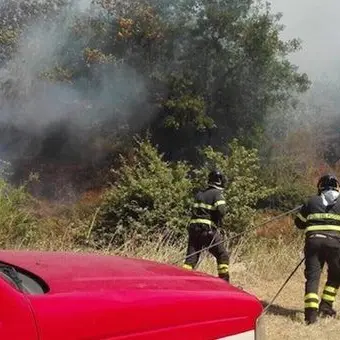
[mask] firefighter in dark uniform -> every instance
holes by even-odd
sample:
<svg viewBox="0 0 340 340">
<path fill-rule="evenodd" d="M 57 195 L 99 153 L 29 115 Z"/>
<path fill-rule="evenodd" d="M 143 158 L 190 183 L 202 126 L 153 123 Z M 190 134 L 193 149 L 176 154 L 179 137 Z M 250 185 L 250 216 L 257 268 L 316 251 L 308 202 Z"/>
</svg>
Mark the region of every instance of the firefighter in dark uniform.
<svg viewBox="0 0 340 340">
<path fill-rule="evenodd" d="M 318 315 L 325 316 L 335 317 L 336 313 L 333 306 L 340 283 L 340 214 L 339 183 L 336 177 L 332 175 L 325 175 L 320 178 L 318 182 L 318 194 L 311 197 L 301 208 L 295 219 L 296 226 L 300 229 L 304 229 L 306 233 L 305 246 L 305 276 L 306 280 L 305 287 L 305 320 L 307 324 L 315 323 Z M 328 267 L 327 281 L 323 290 L 320 302 L 318 294 L 319 283 L 322 270 L 325 263 Z"/>
<path fill-rule="evenodd" d="M 210 172 L 208 179 L 208 186 L 204 191 L 200 191 L 196 196 L 192 211 L 192 217 L 188 228 L 189 236 L 187 254 L 183 268 L 190 269 L 194 269 L 198 262 L 199 258 L 199 251 L 203 248 L 217 244 L 209 249 L 209 252 L 216 258 L 217 264 L 218 276 L 223 279 L 229 282 L 229 256 L 222 242 L 222 238 L 217 227 L 221 227 L 222 219 L 226 212 L 226 202 L 223 196 L 223 190 L 226 183 L 226 179 L 218 170 Z"/>
</svg>

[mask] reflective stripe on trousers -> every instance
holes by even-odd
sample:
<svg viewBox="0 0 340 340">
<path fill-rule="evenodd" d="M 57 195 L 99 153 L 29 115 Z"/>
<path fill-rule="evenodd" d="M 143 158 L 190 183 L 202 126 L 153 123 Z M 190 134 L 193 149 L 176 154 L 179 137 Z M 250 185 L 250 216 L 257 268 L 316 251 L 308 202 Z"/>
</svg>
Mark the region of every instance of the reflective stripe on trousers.
<svg viewBox="0 0 340 340">
<path fill-rule="evenodd" d="M 319 305 L 319 299 L 318 294 L 314 293 L 307 293 L 305 296 L 304 303 L 305 301 L 305 308 L 309 308 L 318 309 Z"/>
<path fill-rule="evenodd" d="M 324 288 L 323 293 L 321 298 L 326 301 L 332 303 L 334 302 L 336 298 L 337 292 L 338 289 L 334 287 L 326 285 Z"/>
<path fill-rule="evenodd" d="M 217 268 L 218 272 L 218 274 L 224 274 L 228 273 L 229 269 L 229 268 L 228 264 L 218 264 Z"/>
</svg>

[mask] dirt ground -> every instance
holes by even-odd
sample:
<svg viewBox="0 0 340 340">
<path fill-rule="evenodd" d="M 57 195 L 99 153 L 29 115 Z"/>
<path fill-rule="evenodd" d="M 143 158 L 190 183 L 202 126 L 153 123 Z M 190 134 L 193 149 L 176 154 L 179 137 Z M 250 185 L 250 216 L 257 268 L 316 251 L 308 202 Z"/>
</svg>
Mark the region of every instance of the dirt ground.
<svg viewBox="0 0 340 340">
<path fill-rule="evenodd" d="M 262 243 L 257 242 L 241 244 L 240 249 L 248 249 L 250 254 L 248 257 L 238 256 L 238 249 L 234 248 L 234 254 L 230 264 L 231 283 L 256 296 L 264 306 L 268 305 L 303 257 L 301 250 L 303 244 L 299 241 L 295 242 L 268 244 L 268 240 Z M 267 340 L 340 340 L 340 292 L 334 307 L 339 313 L 339 319 L 319 319 L 315 325 L 306 326 L 304 322 L 304 285 L 305 281 L 304 274 L 304 264 L 303 262 L 268 310 L 264 317 Z M 170 259 L 179 259 L 184 256 L 178 253 L 178 249 L 162 249 L 162 252 L 157 252 L 144 246 L 141 253 L 134 253 L 134 256 L 170 263 Z M 203 254 L 197 270 L 217 276 L 215 259 L 209 254 Z M 320 280 L 319 294 L 322 292 L 326 277 L 327 269 L 326 266 Z"/>
<path fill-rule="evenodd" d="M 304 268 L 303 262 L 302 264 L 265 314 L 264 318 L 267 340 L 336 340 L 340 339 L 340 303 L 336 301 L 334 308 L 339 312 L 339 319 L 322 318 L 314 325 L 306 326 L 304 322 L 304 283 L 305 281 L 303 272 Z M 231 263 L 230 267 L 232 284 L 240 287 L 260 299 L 264 307 L 268 305 L 299 262 L 299 258 L 293 264 L 284 269 L 280 268 L 274 274 L 268 270 L 271 266 L 267 267 L 263 266 L 263 271 L 256 274 L 250 270 L 252 264 L 236 263 Z M 200 268 L 203 271 L 216 275 L 214 270 L 215 264 L 212 258 L 205 258 Z M 321 278 L 319 293 L 322 292 L 326 277 L 327 272 L 325 268 Z M 275 279 L 270 279 L 273 275 Z"/>
<path fill-rule="evenodd" d="M 304 306 L 304 287 L 303 264 L 285 287 L 269 309 L 264 318 L 267 340 L 301 340 L 305 339 L 312 340 L 335 340 L 340 339 L 340 319 L 319 319 L 315 325 L 307 326 L 304 323 L 303 304 Z M 259 298 L 265 307 L 270 302 L 288 277 L 290 273 L 283 274 L 282 279 L 268 280 L 264 280 L 260 278 L 256 280 L 247 278 L 240 273 L 235 273 L 234 278 L 234 285 L 239 285 L 245 290 Z M 323 288 L 325 280 L 325 276 L 323 273 L 322 281 L 320 285 L 320 293 Z M 339 314 L 340 303 L 335 303 L 335 308 Z"/>
</svg>

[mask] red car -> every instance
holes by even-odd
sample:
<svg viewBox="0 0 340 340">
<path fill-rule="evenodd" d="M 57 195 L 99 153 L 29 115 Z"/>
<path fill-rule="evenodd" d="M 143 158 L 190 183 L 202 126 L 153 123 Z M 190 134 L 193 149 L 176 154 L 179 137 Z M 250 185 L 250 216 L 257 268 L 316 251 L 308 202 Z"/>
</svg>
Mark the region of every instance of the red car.
<svg viewBox="0 0 340 340">
<path fill-rule="evenodd" d="M 220 339 L 239 340 L 262 339 L 263 326 L 261 320 L 262 306 L 259 300 L 220 279 L 197 272 L 192 272 L 173 266 L 142 260 L 121 257 L 87 254 L 48 252 L 0 251 L 0 340 L 143 340 Z"/>
</svg>

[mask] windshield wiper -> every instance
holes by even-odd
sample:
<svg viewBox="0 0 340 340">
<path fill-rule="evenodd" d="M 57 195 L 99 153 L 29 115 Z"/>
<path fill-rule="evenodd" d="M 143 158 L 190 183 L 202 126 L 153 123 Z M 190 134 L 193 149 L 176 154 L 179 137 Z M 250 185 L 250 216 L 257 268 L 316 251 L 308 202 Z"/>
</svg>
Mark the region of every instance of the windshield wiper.
<svg viewBox="0 0 340 340">
<path fill-rule="evenodd" d="M 13 266 L 4 263 L 0 263 L 0 272 L 1 272 L 5 275 L 12 281 L 13 281 L 16 286 L 20 291 L 25 292 L 25 290 L 21 279 L 20 279 L 18 274 L 16 270 Z"/>
</svg>

